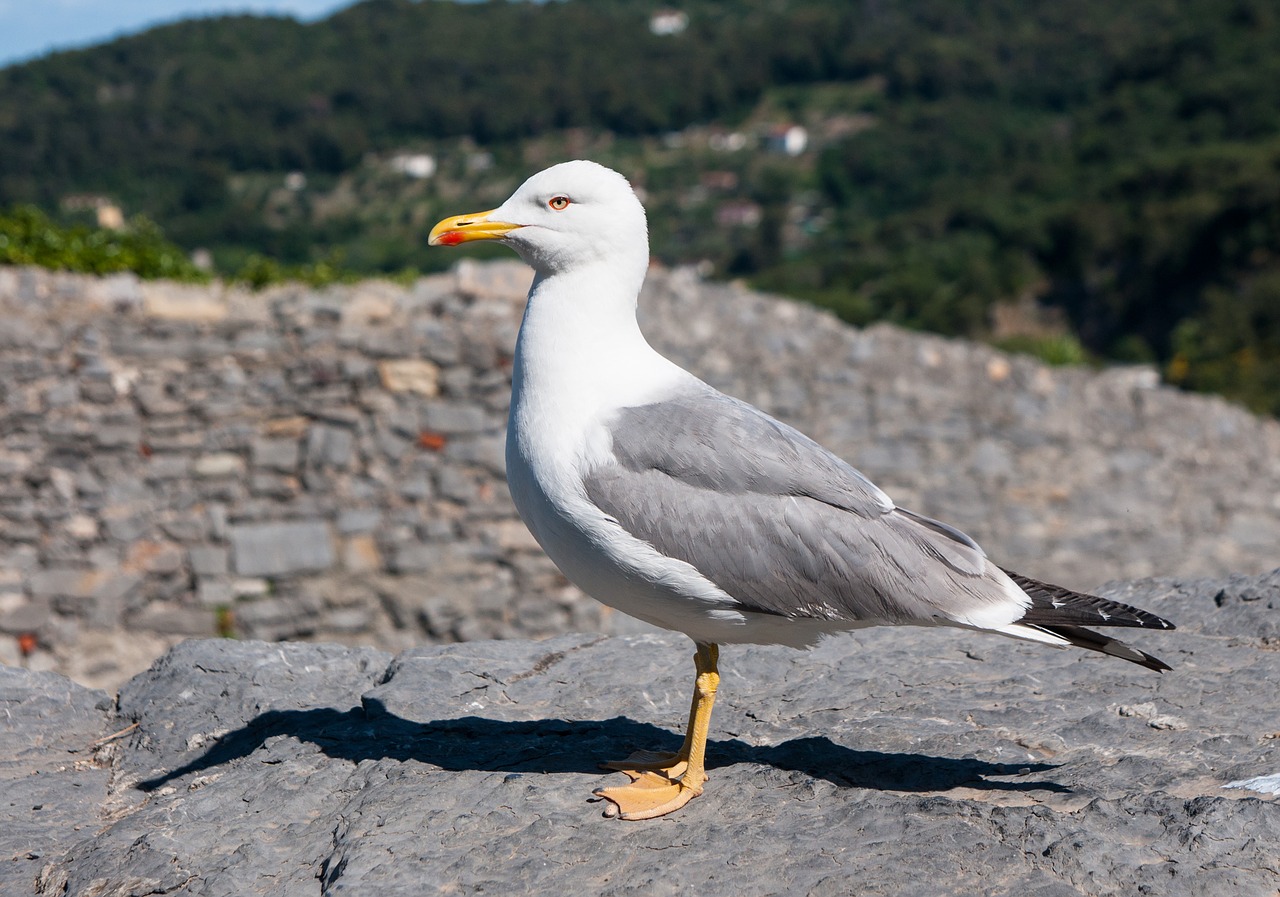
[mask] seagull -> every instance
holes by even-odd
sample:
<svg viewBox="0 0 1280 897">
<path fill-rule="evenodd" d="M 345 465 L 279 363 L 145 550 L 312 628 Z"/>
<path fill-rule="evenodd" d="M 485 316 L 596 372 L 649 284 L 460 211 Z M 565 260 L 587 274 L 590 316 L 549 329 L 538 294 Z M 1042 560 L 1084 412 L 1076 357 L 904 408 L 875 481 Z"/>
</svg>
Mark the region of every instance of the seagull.
<svg viewBox="0 0 1280 897">
<path fill-rule="evenodd" d="M 992 563 L 974 539 L 952 526 L 898 506 L 862 473 L 800 432 L 742 401 L 721 393 L 652 349 L 637 325 L 637 300 L 649 263 L 646 213 L 625 177 L 592 161 L 560 163 L 530 177 L 498 209 L 442 219 L 429 233 L 430 246 L 495 240 L 511 247 L 535 271 L 515 349 L 506 448 L 509 487 L 519 514 L 545 552 L 571 581 L 599 601 L 656 626 L 685 633 L 695 642 L 695 683 L 684 743 L 676 753 L 639 752 L 602 766 L 626 774 L 631 783 L 595 790 L 622 819 L 648 819 L 676 811 L 704 791 L 706 742 L 718 684 L 719 645 L 745 643 L 810 647 L 827 635 L 878 625 L 949 626 L 1110 654 L 1156 671 L 1171 669 L 1163 661 L 1083 625 L 1175 628 L 1153 613 L 1009 572 Z"/>
</svg>

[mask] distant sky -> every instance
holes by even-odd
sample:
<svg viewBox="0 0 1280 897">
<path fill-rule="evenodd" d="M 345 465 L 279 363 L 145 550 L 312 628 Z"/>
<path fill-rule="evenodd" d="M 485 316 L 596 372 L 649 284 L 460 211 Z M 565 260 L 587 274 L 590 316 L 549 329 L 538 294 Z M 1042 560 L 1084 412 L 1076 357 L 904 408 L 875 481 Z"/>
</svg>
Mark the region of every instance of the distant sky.
<svg viewBox="0 0 1280 897">
<path fill-rule="evenodd" d="M 0 0 L 0 67 L 30 59 L 54 50 L 74 48 L 104 42 L 118 36 L 139 32 L 155 25 L 192 17 L 245 12 L 283 14 L 306 20 L 322 18 L 329 13 L 352 4 L 355 0 Z"/>
</svg>

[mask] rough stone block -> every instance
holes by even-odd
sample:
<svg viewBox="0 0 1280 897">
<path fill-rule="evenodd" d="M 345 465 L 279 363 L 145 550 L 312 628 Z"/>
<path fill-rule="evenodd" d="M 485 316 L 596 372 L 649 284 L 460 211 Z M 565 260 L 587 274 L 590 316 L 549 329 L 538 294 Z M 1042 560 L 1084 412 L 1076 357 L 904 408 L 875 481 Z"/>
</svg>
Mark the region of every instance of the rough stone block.
<svg viewBox="0 0 1280 897">
<path fill-rule="evenodd" d="M 521 520 L 504 520 L 489 525 L 486 529 L 486 536 L 502 551 L 540 552 L 540 547 L 527 527 Z"/>
<path fill-rule="evenodd" d="M 0 612 L 0 632 L 12 635 L 37 632 L 49 623 L 51 616 L 50 601 L 37 599 Z"/>
<path fill-rule="evenodd" d="M 379 570 L 382 566 L 382 557 L 372 536 L 365 534 L 356 534 L 346 539 L 343 546 L 343 566 L 348 572 L 361 573 Z"/>
<path fill-rule="evenodd" d="M 231 589 L 234 596 L 238 599 L 258 599 L 271 593 L 271 584 L 267 579 L 252 577 L 243 577 L 232 580 Z"/>
<path fill-rule="evenodd" d="M 395 296 L 387 293 L 380 289 L 382 285 L 375 282 L 369 282 L 356 288 L 353 295 L 342 305 L 340 312 L 341 320 L 344 327 L 363 327 L 386 322 L 395 313 Z"/>
<path fill-rule="evenodd" d="M 197 477 L 210 479 L 239 476 L 245 472 L 246 466 L 243 458 L 234 453 L 222 452 L 202 456 L 197 459 L 193 467 L 193 471 Z"/>
<path fill-rule="evenodd" d="M 380 526 L 382 519 L 382 512 L 376 509 L 345 509 L 340 512 L 336 524 L 339 532 L 344 535 L 374 531 Z"/>
<path fill-rule="evenodd" d="M 300 453 L 298 439 L 286 438 L 255 438 L 251 444 L 251 460 L 254 467 L 265 468 L 281 472 L 291 473 L 297 469 Z"/>
<path fill-rule="evenodd" d="M 54 607 L 61 612 L 83 617 L 90 626 L 101 628 L 117 625 L 124 610 L 126 598 L 142 583 L 143 576 L 136 572 L 108 569 L 55 569 L 38 571 L 31 578 L 30 588 L 33 597 L 51 599 Z"/>
<path fill-rule="evenodd" d="M 306 456 L 308 465 L 337 468 L 347 468 L 353 460 L 355 444 L 355 435 L 351 430 L 344 427 L 329 426 L 321 424 L 312 425 L 308 435 Z"/>
<path fill-rule="evenodd" d="M 229 553 L 227 548 L 221 546 L 207 545 L 198 545 L 188 548 L 188 554 L 192 572 L 199 576 L 217 576 L 224 575 L 229 572 Z"/>
<path fill-rule="evenodd" d="M 167 394 L 162 383 L 143 383 L 137 385 L 134 390 L 135 397 L 144 415 L 150 418 L 155 418 L 180 414 L 185 410 L 185 406 Z"/>
<path fill-rule="evenodd" d="M 210 637 L 217 634 L 217 620 L 213 609 L 186 607 L 186 606 L 155 603 L 148 606 L 141 612 L 131 617 L 130 625 L 152 632 L 168 635 L 176 635 L 198 637 Z"/>
<path fill-rule="evenodd" d="M 205 538 L 209 530 L 203 514 L 192 512 L 170 513 L 159 522 L 160 529 L 170 538 L 180 542 L 187 543 L 197 542 Z"/>
<path fill-rule="evenodd" d="M 179 480 L 191 473 L 191 459 L 183 454 L 155 454 L 147 459 L 145 470 L 146 479 L 152 481 Z"/>
<path fill-rule="evenodd" d="M 103 449 L 109 449 L 132 448 L 138 446 L 142 438 L 141 426 L 136 423 L 120 423 L 101 426 L 94 431 L 94 441 L 97 446 Z"/>
<path fill-rule="evenodd" d="M 101 582 L 104 571 L 79 569 L 54 569 L 39 570 L 30 578 L 30 593 L 37 598 L 59 598 L 67 596 L 78 598 L 88 598 L 96 587 Z"/>
<path fill-rule="evenodd" d="M 430 480 L 426 475 L 418 474 L 397 479 L 395 484 L 398 494 L 409 501 L 420 502 L 424 501 L 432 496 L 433 490 Z"/>
<path fill-rule="evenodd" d="M 264 432 L 271 438 L 298 440 L 307 432 L 310 422 L 307 417 L 299 415 L 275 418 L 265 422 Z"/>
<path fill-rule="evenodd" d="M 49 408 L 58 408 L 73 405 L 80 399 L 80 393 L 77 382 L 70 380 L 57 383 L 45 391 L 44 396 L 45 405 Z"/>
<path fill-rule="evenodd" d="M 467 438 L 461 438 L 450 441 L 447 448 L 447 455 L 449 459 L 480 466 L 497 478 L 505 479 L 506 473 L 506 440 L 504 434 L 495 436 L 478 436 Z"/>
<path fill-rule="evenodd" d="M 517 261 L 505 260 L 484 264 L 465 258 L 455 266 L 456 288 L 459 293 L 480 300 L 519 302 L 525 298 L 532 280 L 532 272 L 527 266 Z"/>
<path fill-rule="evenodd" d="M 442 496 L 451 500 L 464 504 L 478 500 L 480 496 L 475 477 L 454 467 L 446 467 L 439 474 L 439 491 Z"/>
<path fill-rule="evenodd" d="M 76 514 L 67 519 L 64 528 L 65 533 L 75 539 L 82 541 L 91 541 L 97 538 L 99 533 L 99 527 L 96 519 L 86 514 Z"/>
<path fill-rule="evenodd" d="M 428 572 L 441 566 L 446 554 L 445 548 L 440 545 L 430 543 L 412 542 L 395 546 L 390 566 L 393 572 L 403 574 Z"/>
<path fill-rule="evenodd" d="M 184 553 L 181 547 L 171 542 L 142 540 L 132 544 L 126 554 L 124 565 L 127 569 L 161 575 L 173 574 L 182 568 Z"/>
<path fill-rule="evenodd" d="M 373 614 L 371 608 L 366 606 L 356 606 L 328 610 L 323 614 L 321 625 L 326 630 L 338 633 L 358 633 L 367 630 L 373 623 Z"/>
<path fill-rule="evenodd" d="M 457 402 L 449 403 L 432 403 L 427 405 L 423 414 L 423 426 L 430 431 L 447 434 L 469 434 L 491 429 L 496 424 L 481 406 Z"/>
<path fill-rule="evenodd" d="M 434 363 L 419 359 L 389 359 L 379 363 L 378 367 L 383 387 L 392 393 L 410 393 L 430 397 L 438 396 L 440 369 Z"/>
<path fill-rule="evenodd" d="M 322 608 L 317 600 L 305 596 L 285 595 L 236 604 L 234 612 L 237 630 L 249 638 L 273 641 L 310 635 L 314 633 L 320 624 Z"/>
<path fill-rule="evenodd" d="M 169 321 L 205 324 L 221 321 L 227 317 L 228 307 L 222 296 L 211 294 L 207 288 L 182 285 L 167 281 L 141 284 L 144 314 L 152 318 Z"/>
<path fill-rule="evenodd" d="M 18 569 L 9 569 L 2 565 L 4 561 L 0 560 L 0 608 L 4 607 L 3 602 L 6 596 L 20 596 L 24 590 L 24 573 Z"/>
<path fill-rule="evenodd" d="M 249 478 L 249 490 L 252 495 L 287 500 L 297 495 L 302 489 L 302 484 L 296 476 L 269 472 L 254 472 Z"/>
<path fill-rule="evenodd" d="M 238 575 L 273 577 L 326 569 L 334 564 L 335 560 L 331 534 L 327 525 L 319 521 L 302 521 L 261 524 L 237 525 L 229 527 L 229 538 L 232 547 L 233 569 Z"/>
<path fill-rule="evenodd" d="M 211 608 L 227 606 L 233 603 L 235 599 L 232 582 L 225 576 L 207 575 L 198 577 L 196 592 L 197 601 L 202 607 Z"/>
<path fill-rule="evenodd" d="M 21 452 L 10 452 L 0 448 L 0 477 L 12 477 L 23 476 L 31 469 L 34 460 L 30 454 Z"/>
<path fill-rule="evenodd" d="M 102 405 L 111 405 L 118 399 L 119 395 L 113 383 L 108 379 L 82 379 L 79 385 L 80 396 L 86 401 Z"/>
</svg>

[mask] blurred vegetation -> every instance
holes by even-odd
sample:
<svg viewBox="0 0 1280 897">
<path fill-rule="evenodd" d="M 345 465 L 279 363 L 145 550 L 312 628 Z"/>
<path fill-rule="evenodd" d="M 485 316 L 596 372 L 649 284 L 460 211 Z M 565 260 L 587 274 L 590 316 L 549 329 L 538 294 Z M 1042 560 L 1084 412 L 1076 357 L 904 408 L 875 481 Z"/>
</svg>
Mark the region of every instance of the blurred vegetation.
<svg viewBox="0 0 1280 897">
<path fill-rule="evenodd" d="M 1091 360 L 1091 355 L 1074 335 L 1069 333 L 1049 336 L 1034 336 L 1029 334 L 1009 337 L 994 341 L 997 347 L 1008 352 L 1030 355 L 1039 359 L 1047 364 L 1061 366 L 1089 364 Z"/>
<path fill-rule="evenodd" d="M 231 280 L 241 282 L 256 290 L 271 285 L 288 281 L 300 282 L 316 287 L 343 282 L 354 282 L 363 275 L 344 266 L 342 253 L 335 250 L 323 259 L 312 263 L 284 264 L 277 260 L 258 254 L 249 255 L 238 269 L 229 276 Z M 399 272 L 401 278 L 411 278 L 416 276 L 416 271 Z"/>
<path fill-rule="evenodd" d="M 192 262 L 185 250 L 166 239 L 158 226 L 143 216 L 136 216 L 120 229 L 58 223 L 33 206 L 23 205 L 0 211 L 0 264 L 38 266 L 53 270 L 101 275 L 129 271 L 144 279 L 166 279 L 188 282 L 209 282 L 212 275 Z M 340 282 L 353 282 L 367 275 L 345 266 L 342 250 L 334 250 L 318 261 L 290 265 L 257 253 L 248 255 L 235 270 L 226 272 L 226 278 L 257 289 L 291 280 L 318 287 Z M 393 273 L 393 279 L 409 283 L 419 275 L 416 269 L 409 268 Z"/>
<path fill-rule="evenodd" d="M 1268 0 L 1061 0 L 923 0 L 910 4 L 805 0 L 687 0 L 688 30 L 660 37 L 646 27 L 655 4 L 635 0 L 460 4 L 433 0 L 367 0 L 316 23 L 245 16 L 195 20 L 0 71 L 0 202 L 66 209 L 69 195 L 103 195 L 160 223 L 178 246 L 208 248 L 218 271 L 256 285 L 287 276 L 318 282 L 364 273 L 439 269 L 455 256 L 425 249 L 424 234 L 436 217 L 496 204 L 528 173 L 565 157 L 590 156 L 625 171 L 646 192 L 655 257 L 669 263 L 709 260 L 717 273 L 827 305 L 855 324 L 879 320 L 991 340 L 1065 364 L 1091 358 L 1157 363 L 1173 384 L 1223 393 L 1260 411 L 1280 414 L 1280 8 Z M 795 158 L 766 148 L 770 130 L 792 122 L 809 128 L 810 147 Z M 1053 326 L 1006 331 L 995 325 L 1000 307 L 1048 308 Z M 431 177 L 410 178 L 392 164 L 396 153 L 428 153 L 439 166 Z"/>
<path fill-rule="evenodd" d="M 57 224 L 41 211 L 31 206 L 18 206 L 6 211 L 0 209 L 0 264 L 19 265 L 35 265 L 51 269 L 101 275 L 129 271 L 145 278 L 165 278 L 188 281 L 208 281 L 208 274 L 200 270 L 189 260 L 185 251 L 165 239 L 158 228 L 145 217 L 136 216 L 123 229 L 115 230 L 77 225 L 65 226 Z"/>
</svg>

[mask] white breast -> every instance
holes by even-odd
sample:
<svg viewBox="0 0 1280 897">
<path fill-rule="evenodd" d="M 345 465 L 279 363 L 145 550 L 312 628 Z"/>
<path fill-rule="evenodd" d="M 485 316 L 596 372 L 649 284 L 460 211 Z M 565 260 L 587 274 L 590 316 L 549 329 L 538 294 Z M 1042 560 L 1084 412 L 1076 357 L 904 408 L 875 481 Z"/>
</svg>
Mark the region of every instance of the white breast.
<svg viewBox="0 0 1280 897">
<path fill-rule="evenodd" d="M 541 546 L 567 577 L 595 599 L 657 625 L 695 634 L 714 612 L 740 628 L 743 617 L 731 608 L 736 602 L 687 563 L 660 555 L 652 546 L 633 537 L 590 502 L 585 493 L 583 473 L 613 459 L 607 423 L 617 408 L 657 401 L 686 386 L 693 377 L 654 351 L 642 338 L 636 325 L 594 328 L 589 315 L 549 315 L 564 309 L 545 303 L 528 307 L 516 349 L 506 448 L 508 481 L 517 510 Z"/>
</svg>

